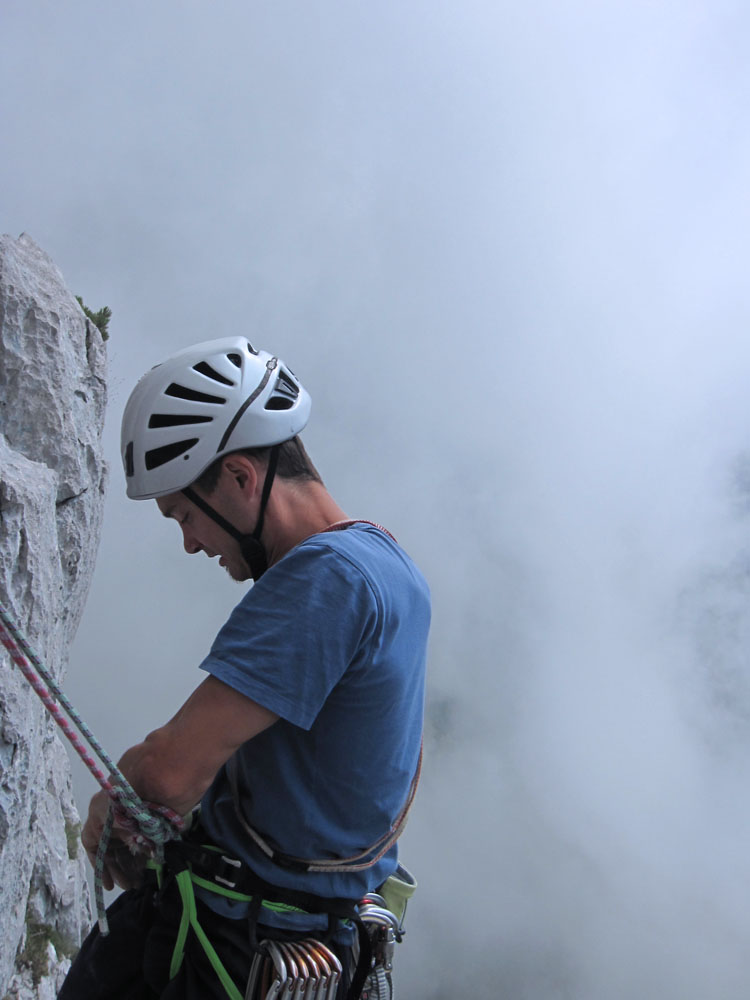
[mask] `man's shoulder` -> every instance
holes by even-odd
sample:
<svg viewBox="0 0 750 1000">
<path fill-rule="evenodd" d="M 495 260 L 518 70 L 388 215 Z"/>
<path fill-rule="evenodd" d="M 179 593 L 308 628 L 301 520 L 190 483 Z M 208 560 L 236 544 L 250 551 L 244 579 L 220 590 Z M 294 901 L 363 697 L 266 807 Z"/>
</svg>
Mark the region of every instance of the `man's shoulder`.
<svg viewBox="0 0 750 1000">
<path fill-rule="evenodd" d="M 353 570 L 362 574 L 364 578 L 371 580 L 412 581 L 426 587 L 423 576 L 409 555 L 389 532 L 372 522 L 357 521 L 342 530 L 329 530 L 309 537 L 296 548 L 321 556 L 329 553 L 335 560 L 349 564 Z"/>
<path fill-rule="evenodd" d="M 408 593 L 419 595 L 418 599 L 429 601 L 429 589 L 420 571 L 393 537 L 373 524 L 358 522 L 344 530 L 326 531 L 311 535 L 296 546 L 266 572 L 246 595 L 247 602 L 283 600 L 315 601 L 316 593 L 328 604 L 339 601 L 346 607 L 357 602 L 361 608 L 370 603 L 380 606 Z"/>
</svg>

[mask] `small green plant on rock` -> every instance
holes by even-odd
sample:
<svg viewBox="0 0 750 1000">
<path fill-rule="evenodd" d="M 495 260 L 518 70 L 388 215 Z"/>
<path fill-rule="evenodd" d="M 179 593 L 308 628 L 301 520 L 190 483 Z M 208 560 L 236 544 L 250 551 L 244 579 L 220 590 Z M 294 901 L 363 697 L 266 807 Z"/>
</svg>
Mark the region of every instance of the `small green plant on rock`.
<svg viewBox="0 0 750 1000">
<path fill-rule="evenodd" d="M 100 332 L 104 341 L 108 340 L 109 336 L 108 326 L 112 315 L 112 311 L 109 307 L 105 306 L 95 312 L 90 309 L 84 303 L 81 296 L 76 296 L 77 301 L 81 307 L 87 318 L 91 320 Z"/>
<path fill-rule="evenodd" d="M 17 957 L 17 966 L 28 968 L 31 973 L 33 986 L 38 986 L 42 979 L 50 973 L 48 947 L 51 944 L 59 959 L 74 957 L 78 948 L 54 927 L 34 919 L 27 910 L 26 925 L 26 932 L 24 945 Z"/>
<path fill-rule="evenodd" d="M 74 860 L 78 857 L 79 849 L 79 842 L 81 831 L 81 824 L 72 822 L 66 819 L 65 822 L 65 830 L 68 856 L 70 860 Z"/>
</svg>

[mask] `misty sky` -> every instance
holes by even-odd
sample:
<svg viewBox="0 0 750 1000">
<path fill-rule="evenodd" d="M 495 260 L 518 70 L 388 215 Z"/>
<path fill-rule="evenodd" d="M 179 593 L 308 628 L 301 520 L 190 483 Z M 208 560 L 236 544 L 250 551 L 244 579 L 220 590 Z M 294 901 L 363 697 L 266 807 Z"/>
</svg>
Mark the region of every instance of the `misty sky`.
<svg viewBox="0 0 750 1000">
<path fill-rule="evenodd" d="M 195 668 L 242 590 L 202 558 L 186 559 L 176 526 L 165 523 L 153 504 L 127 502 L 118 452 L 119 418 L 132 385 L 145 370 L 182 346 L 238 331 L 288 362 L 313 396 L 313 417 L 304 438 L 331 491 L 348 512 L 387 524 L 426 572 L 435 598 L 425 777 L 401 852 L 422 885 L 410 911 L 408 943 L 397 956 L 399 989 L 412 1000 L 502 996 L 508 1000 L 744 1000 L 750 988 L 750 613 L 748 248 L 750 152 L 750 14 L 742 3 L 719 0 L 506 3 L 483 0 L 176 3 L 0 0 L 0 222 L 3 233 L 27 232 L 55 259 L 72 291 L 93 308 L 111 306 L 110 401 L 105 443 L 112 472 L 96 576 L 69 669 L 68 692 L 115 755 L 171 715 L 202 676 Z M 76 775 L 81 806 L 94 787 Z"/>
</svg>

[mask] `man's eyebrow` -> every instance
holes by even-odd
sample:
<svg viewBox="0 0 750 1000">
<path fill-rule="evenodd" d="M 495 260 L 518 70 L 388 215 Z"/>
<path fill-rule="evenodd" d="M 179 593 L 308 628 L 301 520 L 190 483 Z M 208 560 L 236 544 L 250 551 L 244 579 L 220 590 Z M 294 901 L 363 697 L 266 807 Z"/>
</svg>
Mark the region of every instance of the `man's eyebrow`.
<svg viewBox="0 0 750 1000">
<path fill-rule="evenodd" d="M 162 511 L 162 515 L 166 518 L 174 518 L 175 506 L 170 506 Z"/>
</svg>

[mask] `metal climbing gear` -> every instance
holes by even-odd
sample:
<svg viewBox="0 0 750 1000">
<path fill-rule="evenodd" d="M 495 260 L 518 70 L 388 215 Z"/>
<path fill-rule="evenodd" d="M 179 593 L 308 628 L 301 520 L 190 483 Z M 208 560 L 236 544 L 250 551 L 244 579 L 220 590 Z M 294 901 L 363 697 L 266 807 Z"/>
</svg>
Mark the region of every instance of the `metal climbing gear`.
<svg viewBox="0 0 750 1000">
<path fill-rule="evenodd" d="M 372 950 L 372 967 L 365 981 L 361 995 L 364 1000 L 393 1000 L 393 984 L 392 980 L 393 960 L 396 943 L 401 941 L 403 933 L 402 923 L 394 913 L 387 909 L 384 898 L 375 892 L 365 896 L 359 908 L 360 916 L 370 935 Z"/>
<path fill-rule="evenodd" d="M 152 855 L 157 861 L 163 858 L 164 844 L 179 835 L 183 827 L 183 818 L 170 809 L 144 802 L 138 795 L 96 738 L 29 644 L 19 627 L 1 603 L 0 606 L 0 640 L 50 714 L 93 776 L 110 798 L 110 807 L 102 836 L 98 847 L 95 866 L 95 895 L 100 932 L 104 935 L 108 933 L 102 882 L 105 860 L 115 819 L 128 829 L 132 841 L 141 850 Z M 61 711 L 60 706 L 74 724 L 109 773 L 109 779 L 98 766 Z"/>
<path fill-rule="evenodd" d="M 317 939 L 309 937 L 294 941 L 262 940 L 253 962 L 243 1000 L 335 1000 L 338 987 L 344 973 L 340 960 L 327 946 Z M 363 1000 L 393 1000 L 394 996 L 392 975 L 394 950 L 403 935 L 403 922 L 386 907 L 384 898 L 375 892 L 365 896 L 358 906 L 359 917 L 370 939 L 371 953 L 367 960 L 368 968 L 361 991 L 353 994 Z"/>
<path fill-rule="evenodd" d="M 255 954 L 243 1000 L 274 1000 L 278 997 L 287 1000 L 334 1000 L 343 974 L 341 962 L 329 947 L 313 937 L 295 941 L 279 941 L 265 940 L 260 943 L 260 952 Z"/>
<path fill-rule="evenodd" d="M 393 961 L 396 944 L 401 942 L 405 932 L 404 923 L 407 903 L 417 888 L 416 880 L 403 865 L 399 865 L 395 873 L 389 877 L 376 893 L 366 894 L 359 906 L 359 914 L 370 936 L 372 955 L 371 967 L 361 992 L 361 1000 L 394 1000 L 393 977 Z"/>
</svg>

